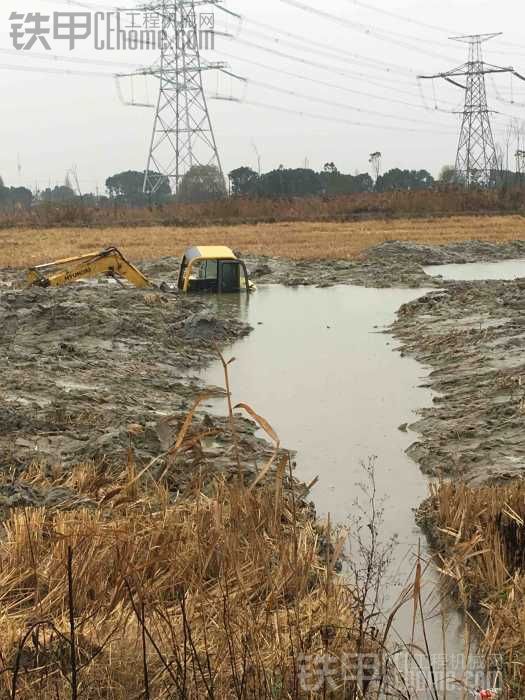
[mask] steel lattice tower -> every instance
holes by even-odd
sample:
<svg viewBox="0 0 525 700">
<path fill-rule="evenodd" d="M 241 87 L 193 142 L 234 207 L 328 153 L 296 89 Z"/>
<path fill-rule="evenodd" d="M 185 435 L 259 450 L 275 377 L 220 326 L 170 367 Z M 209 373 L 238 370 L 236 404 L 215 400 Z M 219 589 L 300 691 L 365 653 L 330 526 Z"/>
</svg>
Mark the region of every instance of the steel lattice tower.
<svg viewBox="0 0 525 700">
<path fill-rule="evenodd" d="M 215 165 L 222 174 L 222 168 L 203 87 L 202 74 L 204 70 L 222 68 L 224 64 L 201 62 L 199 42 L 202 36 L 208 39 L 211 33 L 199 31 L 195 8 L 208 3 L 192 0 L 165 0 L 150 5 L 149 10 L 161 16 L 163 40 L 159 65 L 147 72 L 158 77 L 160 81 L 158 99 L 144 183 L 144 193 L 154 194 L 167 176 L 175 194 L 178 190 L 181 179 L 194 165 Z"/>
<path fill-rule="evenodd" d="M 490 186 L 493 181 L 494 172 L 498 167 L 495 144 L 490 119 L 491 112 L 488 107 L 485 80 L 485 74 L 515 72 L 513 68 L 494 66 L 483 62 L 482 43 L 500 35 L 497 33 L 489 34 L 453 37 L 452 40 L 469 44 L 469 55 L 466 63 L 450 71 L 430 76 L 418 76 L 427 79 L 443 78 L 449 82 L 465 90 L 465 100 L 455 166 L 457 182 L 468 186 Z M 464 85 L 456 80 L 462 77 L 466 79 Z"/>
</svg>

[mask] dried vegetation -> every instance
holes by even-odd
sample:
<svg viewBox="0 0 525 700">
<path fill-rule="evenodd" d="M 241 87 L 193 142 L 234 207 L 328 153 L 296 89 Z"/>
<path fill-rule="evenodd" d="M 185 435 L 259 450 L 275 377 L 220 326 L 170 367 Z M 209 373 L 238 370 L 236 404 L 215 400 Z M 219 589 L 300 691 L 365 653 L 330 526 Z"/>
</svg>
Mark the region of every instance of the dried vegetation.
<svg viewBox="0 0 525 700">
<path fill-rule="evenodd" d="M 0 541 L 0 699 L 141 698 L 306 698 L 300 684 L 302 658 L 309 656 L 382 652 L 378 640 L 369 631 L 359 594 L 334 574 L 344 543 L 314 519 L 311 508 L 295 494 L 290 458 L 279 450 L 279 440 L 269 424 L 246 404 L 240 404 L 272 438 L 276 446 L 271 457 L 249 484 L 240 469 L 232 405 L 227 395 L 232 441 L 226 449 L 238 471 L 205 484 L 196 473 L 193 492 L 182 498 L 169 489 L 169 465 L 156 480 L 150 475 L 157 458 L 139 470 L 131 446 L 126 467 L 118 473 L 88 463 L 67 471 L 31 466 L 16 483 L 18 489 L 63 490 L 64 498 L 55 508 L 6 508 Z M 173 458 L 191 451 L 197 439 L 189 429 L 200 398 L 182 426 L 167 456 Z M 357 689 L 332 676 L 339 686 L 334 696 L 332 684 L 327 697 L 361 697 Z M 5 489 L 14 479 L 5 473 L 0 484 Z"/>
<path fill-rule="evenodd" d="M 489 485 L 474 489 L 462 483 L 442 482 L 433 487 L 430 499 L 420 508 L 419 519 L 427 529 L 439 553 L 440 570 L 480 631 L 483 650 L 486 656 L 503 655 L 505 670 L 504 677 L 508 686 L 508 698 L 522 698 L 525 686 L 525 483 L 520 480 L 504 485 Z"/>
<path fill-rule="evenodd" d="M 355 258 L 372 246 L 388 241 L 396 240 L 438 245 L 469 240 L 502 242 L 525 238 L 525 218 L 520 216 L 452 217 L 440 219 L 382 219 L 356 222 L 322 223 L 308 222 L 260 224 L 200 228 L 152 226 L 146 227 L 116 226 L 112 228 L 97 228 L 83 229 L 71 227 L 57 228 L 17 228 L 0 230 L 0 267 L 24 268 L 31 265 L 99 250 L 112 245 L 119 247 L 134 261 L 153 260 L 166 256 L 180 256 L 187 246 L 197 244 L 225 244 L 246 254 L 266 255 L 299 260 L 334 259 L 338 260 Z"/>
</svg>

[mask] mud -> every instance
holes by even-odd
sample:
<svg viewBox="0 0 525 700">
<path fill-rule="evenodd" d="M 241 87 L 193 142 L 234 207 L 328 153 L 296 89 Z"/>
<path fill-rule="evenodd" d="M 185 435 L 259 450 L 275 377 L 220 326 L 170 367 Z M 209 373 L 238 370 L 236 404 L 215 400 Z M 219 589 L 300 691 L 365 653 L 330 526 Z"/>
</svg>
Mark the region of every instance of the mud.
<svg viewBox="0 0 525 700">
<path fill-rule="evenodd" d="M 278 258 L 244 255 L 251 276 L 257 284 L 282 284 L 288 286 L 319 286 L 323 287 L 345 284 L 382 288 L 396 287 L 401 288 L 440 287 L 440 280 L 428 276 L 422 268 L 432 265 L 504 260 L 525 257 L 525 241 L 497 244 L 480 241 L 469 241 L 443 246 L 432 246 L 405 242 L 391 241 L 368 249 L 358 260 L 309 260 L 291 261 Z M 153 278 L 168 284 L 174 284 L 174 273 L 178 268 L 177 258 L 164 258 L 154 263 L 142 263 L 140 268 Z"/>
<path fill-rule="evenodd" d="M 448 282 L 445 290 L 431 293 L 401 308 L 392 332 L 403 342 L 402 352 L 410 354 L 431 368 L 427 385 L 436 393 L 433 408 L 421 410 L 421 419 L 409 427 L 422 435 L 422 439 L 411 446 L 408 452 L 421 466 L 424 471 L 433 476 L 454 476 L 476 484 L 522 476 L 525 469 L 525 436 L 524 432 L 525 392 L 525 279 L 516 281 Z"/>
<path fill-rule="evenodd" d="M 187 378 L 187 371 L 208 363 L 217 354 L 213 346 L 232 342 L 250 331 L 250 327 L 237 319 L 212 317 L 204 300 L 170 294 L 147 293 L 105 282 L 100 284 L 79 284 L 55 290 L 0 291 L 0 354 L 2 361 L 0 384 L 0 470 L 17 473 L 32 462 L 69 465 L 87 460 L 122 463 L 131 444 L 138 459 L 144 461 L 158 455 L 165 447 L 163 440 L 169 423 L 170 430 L 176 430 L 202 388 Z M 238 426 L 243 442 L 245 460 L 269 449 L 253 438 L 254 429 L 251 423 L 239 420 Z M 220 419 L 212 419 L 216 424 L 206 428 L 221 430 Z"/>
<path fill-rule="evenodd" d="M 35 504 L 49 496 L 16 491 L 17 478 L 31 462 L 65 468 L 86 460 L 109 466 L 126 461 L 129 448 L 142 465 L 166 451 L 170 437 L 176 434 L 198 394 L 204 389 L 190 373 L 216 358 L 216 350 L 250 333 L 250 327 L 235 317 L 221 316 L 209 299 L 175 294 L 176 260 L 167 258 L 140 266 L 158 284 L 158 292 L 123 289 L 111 281 L 75 284 L 61 289 L 15 290 L 20 271 L 0 270 L 0 357 L 3 365 L 0 380 L 0 472 L 12 475 L 13 492 L 0 492 L 0 507 L 26 497 Z M 525 399 L 521 377 L 525 372 L 523 349 L 525 341 L 525 282 L 452 283 L 426 276 L 423 265 L 498 260 L 525 257 L 524 241 L 498 246 L 474 241 L 441 248 L 394 242 L 371 248 L 361 260 L 296 262 L 266 258 L 246 258 L 257 284 L 317 285 L 352 284 L 374 287 L 439 287 L 444 288 L 402 308 L 393 330 L 408 352 L 432 368 L 428 385 L 441 394 L 413 427 L 423 437 L 410 448 L 410 454 L 430 474 L 454 474 L 471 481 L 505 478 L 522 473 L 525 457 L 525 442 L 522 434 Z M 223 447 L 229 439 L 226 419 L 208 416 L 205 402 L 194 418 L 192 433 L 207 432 L 214 438 L 197 444 L 191 454 L 195 469 L 187 472 L 187 455 L 170 469 L 172 490 L 187 490 L 197 475 L 236 471 L 233 456 Z M 248 480 L 272 452 L 269 445 L 255 437 L 255 424 L 237 417 L 242 466 Z M 161 459 L 154 469 L 162 471 L 165 463 Z"/>
<path fill-rule="evenodd" d="M 322 286 L 345 283 L 377 287 L 437 287 L 436 291 L 402 307 L 391 331 L 402 344 L 402 352 L 415 358 L 429 368 L 428 387 L 436 393 L 432 408 L 420 410 L 422 418 L 408 427 L 422 436 L 409 448 L 408 453 L 428 475 L 461 478 L 472 484 L 492 482 L 523 476 L 525 469 L 525 280 L 509 281 L 454 282 L 427 276 L 423 266 L 499 261 L 525 257 L 525 241 L 517 241 L 501 245 L 475 241 L 469 241 L 441 247 L 396 242 L 386 243 L 368 250 L 362 260 L 337 263 L 295 263 L 290 269 L 281 261 L 266 262 L 272 273 L 263 267 L 260 280 L 295 284 L 318 284 Z M 297 278 L 285 279 L 286 271 L 299 273 Z"/>
</svg>

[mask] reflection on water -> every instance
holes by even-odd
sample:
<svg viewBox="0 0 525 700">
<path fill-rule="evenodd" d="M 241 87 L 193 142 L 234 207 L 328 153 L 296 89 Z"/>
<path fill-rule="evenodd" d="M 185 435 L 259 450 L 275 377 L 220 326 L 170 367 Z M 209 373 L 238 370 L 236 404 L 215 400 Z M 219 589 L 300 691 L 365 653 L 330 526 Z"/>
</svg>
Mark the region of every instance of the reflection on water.
<svg viewBox="0 0 525 700">
<path fill-rule="evenodd" d="M 525 277 L 525 260 L 509 260 L 500 262 L 484 263 L 454 264 L 445 265 L 431 266 L 424 268 L 426 273 L 431 276 L 440 276 L 446 280 L 460 280 L 464 281 L 487 280 L 511 280 Z"/>
<path fill-rule="evenodd" d="M 247 300 L 246 295 L 226 296 L 210 300 L 219 313 L 243 318 L 255 328 L 253 333 L 226 351 L 226 358 L 235 357 L 237 361 L 231 367 L 231 382 L 234 402 L 247 401 L 273 425 L 283 444 L 297 450 L 297 476 L 307 483 L 319 474 L 320 480 L 312 494 L 319 516 L 330 514 L 332 521 L 344 524 L 355 511 L 355 501 L 361 494 L 358 484 L 365 476 L 362 465 L 374 456 L 379 500 L 385 497 L 383 536 L 385 540 L 396 534 L 399 540 L 390 582 L 386 589 L 387 606 L 394 603 L 412 570 L 419 545 L 426 552 L 422 534 L 415 524 L 413 511 L 428 494 L 428 483 L 416 464 L 405 455 L 405 450 L 417 437 L 402 425 L 413 421 L 417 409 L 431 405 L 432 392 L 419 386 L 425 377 L 425 369 L 417 362 L 393 351 L 394 339 L 381 331 L 393 321 L 400 306 L 424 294 L 427 290 L 367 289 L 361 287 L 307 288 L 294 289 L 274 286 L 262 288 Z M 449 652 L 462 653 L 462 642 L 458 634 L 459 619 L 453 615 L 447 641 Z M 207 383 L 222 386 L 224 377 L 219 363 L 206 370 L 204 377 Z M 442 652 L 441 620 L 437 618 L 430 626 L 433 630 L 432 645 L 437 654 Z M 410 636 L 412 612 L 408 609 L 398 622 L 398 629 L 406 638 Z M 214 409 L 224 413 L 224 405 L 220 402 Z"/>
</svg>

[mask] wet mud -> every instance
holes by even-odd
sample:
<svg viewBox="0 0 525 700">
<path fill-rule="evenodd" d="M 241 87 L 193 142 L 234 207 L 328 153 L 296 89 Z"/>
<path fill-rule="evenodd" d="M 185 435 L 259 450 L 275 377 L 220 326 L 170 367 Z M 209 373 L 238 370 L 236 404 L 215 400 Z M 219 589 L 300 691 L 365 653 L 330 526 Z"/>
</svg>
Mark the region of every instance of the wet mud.
<svg viewBox="0 0 525 700">
<path fill-rule="evenodd" d="M 217 359 L 217 350 L 250 333 L 250 327 L 233 313 L 221 316 L 209 299 L 175 294 L 176 261 L 168 258 L 139 266 L 158 286 L 157 292 L 123 289 L 110 280 L 93 283 L 80 283 L 59 289 L 15 290 L 21 271 L 0 270 L 0 427 L 0 471 L 12 474 L 14 487 L 0 493 L 0 507 L 30 498 L 16 483 L 17 476 L 33 463 L 65 468 L 90 459 L 99 464 L 123 463 L 131 449 L 142 465 L 166 451 L 203 387 L 191 372 Z M 522 473 L 525 448 L 523 429 L 525 357 L 525 282 L 446 282 L 425 275 L 424 265 L 525 258 L 525 242 L 497 245 L 475 242 L 438 247 L 392 242 L 371 249 L 360 260 L 295 262 L 266 258 L 246 258 L 256 284 L 281 283 L 289 286 L 349 284 L 376 287 L 435 287 L 439 289 L 403 307 L 392 330 L 404 349 L 430 368 L 428 385 L 439 394 L 413 427 L 422 436 L 408 451 L 427 473 L 457 475 L 472 482 L 510 477 Z M 219 471 L 233 474 L 234 460 L 222 443 L 227 441 L 227 419 L 207 414 L 205 400 L 193 420 L 193 434 L 209 433 L 213 438 L 195 443 L 191 456 L 196 470 L 187 470 L 188 455 L 171 469 L 173 491 L 189 489 L 194 478 Z M 237 417 L 242 467 L 249 478 L 271 454 L 271 446 L 257 437 L 253 422 Z M 34 495 L 33 503 L 55 496 Z M 164 469 L 161 459 L 155 469 Z"/>
<path fill-rule="evenodd" d="M 432 407 L 420 411 L 421 419 L 409 427 L 423 436 L 407 452 L 429 475 L 460 478 L 474 485 L 523 475 L 525 468 L 525 435 L 524 431 L 525 397 L 525 280 L 509 281 L 447 282 L 445 290 L 431 293 L 402 307 L 392 330 L 402 344 L 402 352 L 411 355 L 430 368 L 428 385 L 436 394 Z"/>
<path fill-rule="evenodd" d="M 138 461 L 145 461 L 163 452 L 203 388 L 187 376 L 188 370 L 203 366 L 217 356 L 215 347 L 230 343 L 248 333 L 251 327 L 236 318 L 221 318 L 211 314 L 205 302 L 196 298 L 126 289 L 105 281 L 99 284 L 79 284 L 59 289 L 3 290 L 0 294 L 0 354 L 2 361 L 0 384 L 0 470 L 16 474 L 32 463 L 67 466 L 88 460 L 109 464 L 125 461 L 130 445 Z M 246 460 L 269 451 L 269 447 L 252 437 L 255 431 L 250 421 L 238 419 L 238 426 Z M 220 434 L 225 419 L 196 417 L 194 430 Z M 192 476 L 185 474 L 174 487 L 183 487 Z M 218 469 L 217 460 L 212 445 L 209 451 Z"/>
<path fill-rule="evenodd" d="M 440 281 L 427 275 L 423 268 L 430 265 L 458 264 L 487 261 L 498 261 L 525 257 L 525 241 L 497 244 L 480 241 L 469 241 L 443 246 L 434 246 L 403 242 L 393 241 L 369 248 L 359 259 L 339 260 L 303 260 L 293 261 L 270 257 L 243 255 L 239 253 L 246 260 L 252 279 L 258 284 L 281 284 L 292 287 L 309 286 L 323 287 L 347 284 L 369 287 L 384 288 L 396 287 L 401 288 L 440 287 Z M 158 261 L 142 263 L 140 268 L 155 280 L 169 284 L 174 284 L 174 273 L 178 268 L 178 260 L 174 258 L 164 258 Z"/>
</svg>

